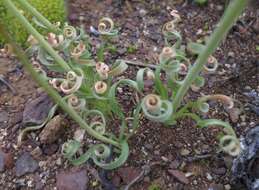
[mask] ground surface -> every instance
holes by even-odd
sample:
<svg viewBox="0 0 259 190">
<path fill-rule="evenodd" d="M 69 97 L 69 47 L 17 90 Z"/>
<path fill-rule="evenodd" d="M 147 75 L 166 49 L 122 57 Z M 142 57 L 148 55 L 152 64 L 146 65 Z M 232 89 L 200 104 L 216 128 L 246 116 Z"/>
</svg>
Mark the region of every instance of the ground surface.
<svg viewBox="0 0 259 190">
<path fill-rule="evenodd" d="M 178 190 L 183 189 L 208 189 L 213 186 L 214 190 L 235 188 L 231 181 L 231 167 L 232 159 L 224 154 L 217 154 L 217 143 L 216 136 L 219 130 L 215 128 L 203 129 L 198 129 L 192 126 L 192 122 L 188 120 L 182 121 L 173 128 L 166 128 L 159 124 L 143 120 L 137 135 L 130 140 L 131 154 L 125 166 L 109 174 L 111 183 L 121 187 L 127 184 L 140 173 L 144 165 L 151 165 L 151 171 L 130 189 L 139 190 L 145 190 L 153 184 L 157 185 L 162 189 Z M 14 88 L 16 93 L 11 90 L 1 83 L 0 94 L 0 172 L 2 158 L 5 158 L 5 171 L 0 173 L 0 189 L 54 189 L 61 186 L 56 180 L 65 180 L 67 175 L 76 178 L 81 186 L 76 189 L 102 189 L 101 184 L 111 185 L 96 175 L 96 171 L 90 164 L 74 169 L 61 155 L 61 144 L 71 137 L 77 127 L 73 122 L 65 132 L 63 136 L 53 143 L 46 145 L 42 144 L 39 140 L 40 131 L 32 132 L 21 147 L 17 147 L 17 136 L 23 125 L 25 104 L 42 96 L 42 92 L 14 59 L 6 58 L 0 58 L 0 73 Z M 80 24 L 79 16 L 84 18 L 82 22 L 87 30 L 92 26 L 97 26 L 97 21 L 102 17 L 107 16 L 113 19 L 117 26 L 121 28 L 118 52 L 114 55 L 107 55 L 107 61 L 119 58 L 139 61 L 143 63 L 155 63 L 157 56 L 163 46 L 163 41 L 161 33 L 161 28 L 164 23 L 172 19 L 169 13 L 172 9 L 178 10 L 182 20 L 179 27 L 185 41 L 201 39 L 212 31 L 224 10 L 224 1 L 209 1 L 208 5 L 200 6 L 191 3 L 187 4 L 181 1 L 169 1 L 163 0 L 115 2 L 110 0 L 104 1 L 76 0 L 69 3 L 69 19 L 74 24 Z M 258 4 L 248 9 L 231 31 L 223 43 L 214 54 L 221 63 L 217 73 L 208 77 L 206 86 L 200 91 L 205 94 L 221 93 L 237 99 L 237 107 L 243 106 L 254 101 L 243 93 L 255 90 L 259 92 L 259 53 L 256 47 L 259 41 L 259 21 Z M 230 122 L 234 128 L 238 136 L 245 134 L 247 130 L 259 124 L 259 119 L 255 112 L 245 108 L 241 114 L 228 113 L 220 106 L 215 105 L 215 107 L 210 115 Z M 133 79 L 137 70 L 136 66 L 131 66 L 127 75 Z M 128 51 L 127 48 L 136 46 L 134 53 Z M 18 167 L 24 164 L 26 169 Z M 189 96 L 196 96 L 196 93 Z M 62 173 L 65 169 L 66 173 Z"/>
</svg>

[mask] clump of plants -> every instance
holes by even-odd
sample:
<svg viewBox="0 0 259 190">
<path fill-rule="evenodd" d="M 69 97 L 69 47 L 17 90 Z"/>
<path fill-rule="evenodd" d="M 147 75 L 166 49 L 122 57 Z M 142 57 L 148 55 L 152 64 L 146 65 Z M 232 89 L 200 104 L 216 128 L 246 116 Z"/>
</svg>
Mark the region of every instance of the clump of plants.
<svg viewBox="0 0 259 190">
<path fill-rule="evenodd" d="M 65 2 L 64 0 L 29 0 L 28 2 L 35 8 L 45 17 L 52 22 L 64 22 L 66 17 Z M 28 37 L 28 33 L 26 30 L 16 18 L 9 12 L 7 10 L 3 3 L 3 1 L 0 1 L 0 19 L 2 19 L 6 24 L 9 30 L 12 34 L 16 41 L 22 44 L 24 44 L 26 41 Z M 25 11 L 19 2 L 19 0 L 16 0 L 15 3 L 18 7 L 21 12 L 36 28 L 41 30 L 41 32 L 45 32 L 47 28 L 46 27 L 43 31 L 42 28 L 37 26 L 37 19 L 30 14 L 29 12 Z M 0 45 L 3 45 L 5 41 L 3 37 L 0 34 Z"/>
<path fill-rule="evenodd" d="M 52 24 L 37 12 L 32 12 L 39 22 L 49 31 L 46 36 L 41 35 L 19 11 L 11 1 L 4 0 L 4 5 L 12 12 L 31 35 L 29 39 L 30 46 L 26 51 L 31 63 L 13 42 L 12 46 L 34 79 L 45 89 L 57 104 L 50 112 L 48 119 L 52 117 L 58 105 L 87 132 L 89 136 L 95 139 L 85 152 L 80 154 L 78 152 L 82 143 L 74 139 L 69 141 L 63 145 L 63 155 L 75 165 L 79 165 L 91 159 L 97 165 L 105 169 L 113 169 L 119 167 L 127 160 L 129 153 L 128 139 L 135 134 L 139 127 L 139 121 L 142 114 L 146 119 L 156 122 L 160 122 L 169 127 L 177 127 L 177 121 L 187 117 L 194 120 L 196 126 L 202 128 L 210 126 L 217 126 L 222 127 L 224 133 L 220 139 L 220 149 L 233 156 L 237 155 L 241 152 L 239 141 L 233 129 L 229 123 L 215 119 L 204 119 L 201 114 L 209 112 L 210 108 L 209 101 L 214 100 L 222 102 L 227 110 L 234 107 L 233 100 L 229 97 L 221 94 L 205 95 L 194 100 L 184 99 L 184 97 L 189 90 L 199 91 L 205 82 L 204 75 L 216 72 L 218 64 L 216 58 L 211 55 L 218 45 L 220 41 L 245 7 L 248 2 L 241 0 L 233 1 L 216 30 L 207 42 L 203 45 L 192 43 L 187 50 L 199 56 L 194 64 L 182 44 L 182 38 L 177 26 L 181 19 L 177 11 L 172 11 L 173 20 L 165 24 L 162 30 L 165 40 L 165 46 L 161 51 L 156 69 L 142 68 L 137 71 L 135 80 L 127 79 L 121 77 L 129 67 L 123 59 L 117 60 L 111 63 L 96 60 L 91 50 L 90 39 L 83 29 L 66 24 Z M 119 34 L 110 18 L 102 18 L 99 23 L 97 32 L 106 42 Z M 135 102 L 131 111 L 125 112 L 118 97 L 124 93 L 123 87 L 131 88 L 130 92 Z M 43 127 L 30 127 L 24 130 L 19 137 L 19 142 L 21 142 L 25 132 Z M 27 11 L 31 11 L 32 7 L 25 0 L 19 0 Z M 153 83 L 152 88 L 145 88 L 146 81 Z M 48 75 L 49 71 L 56 72 L 55 78 Z M 2 26 L 1 31 L 11 41 Z M 119 121 L 119 126 L 115 125 L 115 121 Z M 103 51 L 108 51 L 103 45 Z"/>
</svg>

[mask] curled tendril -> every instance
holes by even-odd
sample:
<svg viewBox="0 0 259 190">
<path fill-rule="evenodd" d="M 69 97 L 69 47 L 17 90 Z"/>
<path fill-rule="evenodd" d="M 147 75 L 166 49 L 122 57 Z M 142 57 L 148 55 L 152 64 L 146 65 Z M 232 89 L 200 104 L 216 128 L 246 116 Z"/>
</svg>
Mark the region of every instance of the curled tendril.
<svg viewBox="0 0 259 190">
<path fill-rule="evenodd" d="M 240 154 L 241 150 L 239 139 L 236 137 L 235 132 L 231 126 L 229 125 L 231 124 L 215 119 L 206 119 L 208 120 L 203 120 L 199 121 L 197 125 L 200 127 L 216 126 L 220 126 L 223 127 L 224 130 L 223 131 L 227 134 L 220 138 L 220 145 L 221 149 L 232 156 L 236 156 Z"/>
<path fill-rule="evenodd" d="M 13 46 L 12 48 L 11 44 L 5 44 L 3 48 L 3 49 L 0 50 L 0 51 L 3 55 L 9 57 L 7 56 L 12 56 L 13 54 Z"/>
<path fill-rule="evenodd" d="M 91 146 L 86 152 L 78 157 L 76 157 L 76 154 L 80 147 L 80 142 L 74 140 L 70 140 L 62 146 L 62 152 L 65 157 L 69 160 L 70 160 L 73 165 L 80 165 L 91 159 L 95 162 L 94 163 L 100 167 L 105 169 L 110 170 L 114 169 L 124 164 L 128 157 L 129 153 L 129 148 L 127 143 L 126 140 L 121 141 L 121 146 L 120 155 L 114 159 L 107 163 L 107 159 L 112 155 L 112 151 L 111 148 L 104 144 L 99 144 Z"/>
<path fill-rule="evenodd" d="M 60 87 L 62 83 L 65 79 L 58 78 L 54 78 L 49 80 L 49 84 L 55 89 L 58 91 L 61 91 L 61 88 Z"/>
<path fill-rule="evenodd" d="M 63 35 L 59 35 L 57 36 L 56 34 L 52 33 L 48 33 L 47 38 L 48 43 L 53 47 L 57 47 L 63 43 L 64 41 L 64 37 Z"/>
<path fill-rule="evenodd" d="M 222 150 L 226 152 L 232 156 L 238 156 L 240 154 L 241 150 L 240 144 L 239 140 L 235 137 L 231 135 L 227 135 L 223 136 L 220 140 L 220 146 L 222 149 Z"/>
<path fill-rule="evenodd" d="M 34 62 L 33 60 L 32 65 L 36 72 L 40 74 L 45 77 L 47 77 L 47 74 L 46 73 L 42 68 L 39 62 L 35 61 Z"/>
<path fill-rule="evenodd" d="M 143 112 L 146 117 L 151 120 L 160 122 L 164 122 L 169 119 L 172 114 L 173 110 L 172 107 L 172 103 L 166 100 L 161 100 L 159 96 L 152 94 L 150 94 L 143 98 L 141 105 Z"/>
<path fill-rule="evenodd" d="M 47 123 L 48 122 L 49 122 L 51 118 L 53 118 L 54 115 L 56 111 L 57 107 L 57 105 L 54 105 L 50 110 L 46 119 L 42 124 L 35 126 L 29 126 L 24 129 L 19 133 L 17 141 L 17 145 L 20 146 L 22 145 L 22 140 L 23 142 L 24 137 L 26 134 L 27 133 L 31 131 L 38 130 L 45 126 Z"/>
<path fill-rule="evenodd" d="M 114 22 L 112 21 L 113 20 L 107 17 L 102 18 L 99 22 L 98 28 L 98 32 L 102 35 L 106 35 L 111 36 L 117 35 L 118 31 L 114 29 Z"/>
<path fill-rule="evenodd" d="M 72 50 L 71 55 L 74 59 L 78 59 L 82 56 L 86 49 L 86 46 L 85 45 L 81 40 L 78 45 Z"/>
<path fill-rule="evenodd" d="M 77 75 L 74 71 L 69 71 L 67 74 L 67 79 L 63 81 L 61 85 L 60 86 L 61 91 L 66 94 L 71 94 L 77 91 L 81 86 L 83 79 L 83 74 L 81 70 L 80 71 L 81 75 Z"/>
<path fill-rule="evenodd" d="M 174 17 L 174 20 L 171 22 L 178 23 L 180 20 L 181 22 L 181 18 L 180 15 L 179 15 L 177 10 L 172 10 L 170 13 L 170 15 Z"/>
<path fill-rule="evenodd" d="M 29 35 L 28 40 L 27 38 L 27 43 L 31 46 L 37 45 L 38 44 L 38 40 L 32 35 Z"/>
<path fill-rule="evenodd" d="M 178 66 L 180 67 L 178 73 L 181 75 L 187 75 L 188 71 L 188 66 L 185 66 L 187 65 L 182 63 Z"/>
<path fill-rule="evenodd" d="M 194 81 L 194 82 L 191 86 L 191 87 L 193 91 L 197 91 L 202 87 L 205 85 L 205 80 L 202 76 L 198 76 Z"/>
<path fill-rule="evenodd" d="M 142 68 L 144 69 L 139 69 L 137 73 L 136 79 L 139 89 L 142 90 L 144 89 L 144 80 L 146 74 L 147 81 L 148 80 L 152 80 L 152 82 L 155 78 L 155 75 L 153 71 L 151 69 L 147 68 Z"/>
<path fill-rule="evenodd" d="M 110 69 L 108 65 L 102 62 L 97 62 L 96 65 L 96 70 L 100 77 L 100 78 L 104 80 L 108 78 L 109 73 Z"/>
<path fill-rule="evenodd" d="M 172 45 L 177 47 L 181 44 L 182 38 L 180 34 L 176 29 L 176 24 L 175 20 L 168 22 L 165 24 L 164 25 L 162 29 L 162 32 L 165 38 L 165 41 L 167 45 L 170 45 L 170 40 L 174 40 L 176 44 Z"/>
<path fill-rule="evenodd" d="M 111 69 L 108 73 L 109 75 L 114 77 L 115 76 L 121 75 L 123 73 L 127 70 L 128 66 L 125 62 L 124 60 L 116 60 L 115 64 L 114 65 L 112 69 L 111 67 Z"/>
<path fill-rule="evenodd" d="M 103 135 L 104 135 L 106 131 L 105 128 L 105 124 L 101 122 L 97 121 L 96 122 L 92 122 L 90 126 L 90 127 L 100 134 Z"/>
<path fill-rule="evenodd" d="M 99 133 L 103 135 L 104 135 L 104 134 L 106 130 L 105 127 L 106 129 L 106 121 L 104 116 L 102 112 L 98 110 L 86 110 L 82 112 L 83 116 L 83 117 L 86 122 L 90 122 L 90 126 Z"/>
<path fill-rule="evenodd" d="M 213 56 L 209 56 L 207 65 L 202 66 L 204 67 L 204 71 L 207 73 L 215 73 L 215 71 L 216 71 L 218 67 L 218 63 L 217 59 Z"/>
<path fill-rule="evenodd" d="M 75 110 L 77 111 L 81 111 L 85 108 L 86 102 L 86 100 L 82 98 L 78 98 L 78 97 L 74 95 L 70 95 L 68 98 L 68 101 L 67 102 L 69 106 L 70 107 Z"/>
<path fill-rule="evenodd" d="M 176 54 L 173 48 L 169 47 L 164 47 L 162 50 L 162 51 L 159 56 L 159 59 L 160 63 L 164 63 L 170 59 L 175 58 Z"/>
<path fill-rule="evenodd" d="M 217 100 L 222 102 L 227 108 L 228 109 L 230 109 L 234 107 L 234 101 L 229 97 L 225 95 L 220 94 L 217 94 L 213 95 L 209 95 L 201 97 L 197 102 L 198 104 L 198 109 L 203 112 L 205 112 L 205 113 L 209 111 L 209 104 L 206 103 L 207 101 L 212 100 Z"/>
<path fill-rule="evenodd" d="M 162 29 L 162 33 L 166 36 L 169 34 L 167 33 L 171 33 L 175 31 L 175 25 L 174 21 L 170 21 L 170 22 L 165 23 Z"/>
<path fill-rule="evenodd" d="M 101 81 L 97 81 L 94 86 L 94 89 L 97 94 L 104 94 L 107 90 L 107 84 L 105 82 Z"/>
<path fill-rule="evenodd" d="M 66 25 L 63 30 L 63 34 L 65 38 L 70 39 L 75 39 L 77 35 L 77 31 L 76 30 L 73 26 L 67 25 Z"/>
</svg>

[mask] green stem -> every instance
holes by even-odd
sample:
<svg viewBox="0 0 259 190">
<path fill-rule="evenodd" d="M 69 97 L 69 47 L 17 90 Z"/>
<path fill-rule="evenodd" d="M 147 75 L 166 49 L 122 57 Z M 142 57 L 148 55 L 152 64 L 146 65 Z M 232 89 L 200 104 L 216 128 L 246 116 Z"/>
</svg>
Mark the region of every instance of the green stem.
<svg viewBox="0 0 259 190">
<path fill-rule="evenodd" d="M 117 147 L 121 147 L 119 143 L 113 140 L 101 135 L 88 126 L 83 119 L 79 116 L 77 112 L 70 108 L 67 104 L 57 92 L 51 88 L 45 79 L 36 72 L 33 68 L 25 54 L 21 48 L 15 43 L 6 30 L 6 28 L 1 22 L 0 24 L 0 32 L 12 46 L 13 47 L 16 54 L 20 60 L 21 62 L 30 74 L 33 79 L 42 87 L 44 88 L 44 89 L 55 102 L 72 118 L 83 128 L 87 131 L 88 134 L 101 141 L 106 143 L 111 144 Z"/>
<path fill-rule="evenodd" d="M 173 104 L 173 108 L 174 112 L 176 112 L 182 101 L 185 94 L 186 94 L 190 87 L 193 82 L 203 68 L 203 65 L 206 64 L 208 58 L 210 54 L 211 54 L 215 51 L 218 46 L 220 42 L 226 35 L 229 30 L 235 22 L 239 16 L 248 4 L 249 0 L 233 0 L 232 2 L 227 9 L 222 18 L 218 26 L 210 38 L 207 44 L 205 49 L 198 57 L 195 64 L 194 65 L 189 72 L 184 81 L 184 82 L 179 89 L 174 100 Z"/>
<path fill-rule="evenodd" d="M 31 13 L 33 15 L 45 26 L 51 31 L 55 33 L 58 33 L 62 31 L 56 27 L 47 19 L 39 12 L 25 0 L 15 0 L 18 1 L 21 5 L 26 11 Z"/>
<path fill-rule="evenodd" d="M 31 25 L 28 21 L 19 11 L 15 6 L 10 0 L 4 0 L 5 5 L 12 13 L 21 23 L 26 29 L 29 33 L 33 35 L 44 48 L 57 62 L 65 71 L 69 71 L 71 70 L 69 66 L 59 55 L 48 43 L 40 33 Z"/>
</svg>

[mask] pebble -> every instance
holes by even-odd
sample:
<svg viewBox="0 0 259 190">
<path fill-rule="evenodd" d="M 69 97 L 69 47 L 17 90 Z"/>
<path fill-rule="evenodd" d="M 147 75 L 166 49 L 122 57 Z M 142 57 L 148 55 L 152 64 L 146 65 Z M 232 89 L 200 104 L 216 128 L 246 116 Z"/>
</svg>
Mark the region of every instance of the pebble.
<svg viewBox="0 0 259 190">
<path fill-rule="evenodd" d="M 197 180 L 194 180 L 193 183 L 193 185 L 197 185 L 198 184 Z"/>
<path fill-rule="evenodd" d="M 77 142 L 82 142 L 85 134 L 85 129 L 79 128 L 78 127 L 74 133 L 74 140 L 79 141 Z"/>
<path fill-rule="evenodd" d="M 241 113 L 241 110 L 237 108 L 232 108 L 228 110 L 229 115 L 232 122 L 235 123 L 238 121 L 240 113 Z"/>
<path fill-rule="evenodd" d="M 187 149 L 181 149 L 180 153 L 182 156 L 186 156 L 190 154 L 190 151 Z"/>
<path fill-rule="evenodd" d="M 5 155 L 0 149 L 0 172 L 3 172 L 5 168 Z"/>
<path fill-rule="evenodd" d="M 23 176 L 24 175 L 28 173 L 31 173 L 37 170 L 39 166 L 38 167 L 38 162 L 33 159 L 31 155 L 27 152 L 23 153 L 17 160 L 15 166 L 15 172 L 17 177 Z"/>
<path fill-rule="evenodd" d="M 82 169 L 72 169 L 68 171 L 63 171 L 57 174 L 56 178 L 57 184 L 57 190 L 86 190 L 87 188 L 88 181 L 89 181 L 86 170 Z"/>
<path fill-rule="evenodd" d="M 62 164 L 62 160 L 63 159 L 59 158 L 56 160 L 56 164 L 59 166 L 63 165 Z"/>
<path fill-rule="evenodd" d="M 172 175 L 180 182 L 184 184 L 188 184 L 189 182 L 188 178 L 187 178 L 183 172 L 178 170 L 168 170 L 168 172 Z"/>
<path fill-rule="evenodd" d="M 2 172 L 6 169 L 11 169 L 13 165 L 14 162 L 13 158 L 13 154 L 11 153 L 6 153 L 1 150 L 0 151 L 0 172 Z"/>
<path fill-rule="evenodd" d="M 179 160 L 175 160 L 171 162 L 169 166 L 171 169 L 177 169 L 180 165 L 181 164 Z"/>
<path fill-rule="evenodd" d="M 142 17 L 146 15 L 147 13 L 148 12 L 144 9 L 140 9 L 139 12 L 140 16 L 142 16 Z"/>
<path fill-rule="evenodd" d="M 53 103 L 47 94 L 43 93 L 37 98 L 33 100 L 28 101 L 25 105 L 25 108 L 23 114 L 23 118 L 22 122 L 24 125 L 29 124 L 40 124 L 44 122 L 44 121 L 47 117 L 49 112 L 53 105 Z"/>
<path fill-rule="evenodd" d="M 209 172 L 208 174 L 207 172 L 206 177 L 210 182 L 211 180 L 212 182 L 213 178 Z"/>
<path fill-rule="evenodd" d="M 8 120 L 8 113 L 5 111 L 0 111 L 0 123 L 3 122 L 7 122 Z"/>
<path fill-rule="evenodd" d="M 226 168 L 222 167 L 220 168 L 216 168 L 212 170 L 214 174 L 215 173 L 217 175 L 224 175 L 226 172 Z"/>
<path fill-rule="evenodd" d="M 42 155 L 42 151 L 40 147 L 37 147 L 31 151 L 31 155 L 36 159 L 39 159 Z"/>
<path fill-rule="evenodd" d="M 216 184 L 212 183 L 212 185 L 211 183 L 208 189 L 209 190 L 224 190 L 224 185 L 220 184 Z"/>
<path fill-rule="evenodd" d="M 226 190 L 230 190 L 231 189 L 231 185 L 227 184 L 228 185 L 224 185 L 225 189 Z"/>
<path fill-rule="evenodd" d="M 259 18 L 257 18 L 252 27 L 257 34 L 259 34 Z"/>
<path fill-rule="evenodd" d="M 56 116 L 50 120 L 41 132 L 39 136 L 41 143 L 46 144 L 51 144 L 55 142 L 63 133 L 64 131 L 64 127 L 62 123 L 63 118 L 59 115 Z"/>
<path fill-rule="evenodd" d="M 127 184 L 129 183 L 139 175 L 141 171 L 140 169 L 133 167 L 126 167 L 122 168 L 119 168 L 118 170 L 118 174 L 121 178 L 124 183 Z"/>
</svg>

